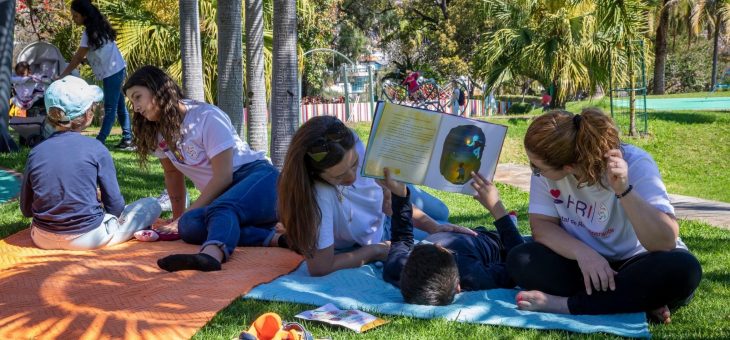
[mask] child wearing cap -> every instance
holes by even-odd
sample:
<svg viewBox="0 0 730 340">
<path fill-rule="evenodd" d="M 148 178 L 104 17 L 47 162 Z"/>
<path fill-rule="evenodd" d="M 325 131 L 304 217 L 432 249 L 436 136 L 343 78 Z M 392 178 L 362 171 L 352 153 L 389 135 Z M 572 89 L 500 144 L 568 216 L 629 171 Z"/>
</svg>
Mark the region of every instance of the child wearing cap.
<svg viewBox="0 0 730 340">
<path fill-rule="evenodd" d="M 97 140 L 79 134 L 90 125 L 99 102 L 103 102 L 103 92 L 99 87 L 88 84 L 80 78 L 68 76 L 51 84 L 45 93 L 45 104 L 47 112 L 47 123 L 56 130 L 49 138 L 32 149 L 27 160 L 20 197 L 20 207 L 24 216 L 32 217 L 31 236 L 35 245 L 44 249 L 59 249 L 80 250 L 95 249 L 128 241 L 134 232 L 150 225 L 159 217 L 161 210 L 155 199 L 145 198 L 126 206 L 118 185 L 114 164 L 108 150 Z M 97 197 L 97 185 L 101 194 Z"/>
</svg>

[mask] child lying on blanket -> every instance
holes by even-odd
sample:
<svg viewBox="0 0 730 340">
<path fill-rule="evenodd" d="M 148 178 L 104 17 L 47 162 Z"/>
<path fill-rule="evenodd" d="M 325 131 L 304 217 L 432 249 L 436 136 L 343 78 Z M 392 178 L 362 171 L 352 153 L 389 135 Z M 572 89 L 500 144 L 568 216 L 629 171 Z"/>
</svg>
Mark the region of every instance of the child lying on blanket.
<svg viewBox="0 0 730 340">
<path fill-rule="evenodd" d="M 31 237 L 35 245 L 44 249 L 86 250 L 110 246 L 129 240 L 134 232 L 148 226 L 160 216 L 161 208 L 154 198 L 145 198 L 126 206 L 118 185 L 114 164 L 109 151 L 99 141 L 79 134 L 90 125 L 99 102 L 103 101 L 102 88 L 88 84 L 80 78 L 68 76 L 51 84 L 45 93 L 45 104 L 47 112 L 47 122 L 56 130 L 49 138 L 32 149 L 27 160 L 20 197 L 20 208 L 24 216 L 32 218 Z M 97 196 L 97 184 L 100 190 L 99 200 Z"/>
<path fill-rule="evenodd" d="M 419 244 L 414 246 L 411 205 L 409 204 L 410 194 L 404 184 L 391 179 L 386 168 L 385 177 L 381 184 L 392 191 L 392 216 L 391 245 L 383 273 L 384 280 L 400 288 L 401 292 L 406 303 L 425 305 L 447 305 L 453 302 L 454 296 L 462 290 L 469 291 L 497 288 L 513 288 L 515 284 L 508 274 L 504 260 L 510 249 L 524 242 L 515 225 L 501 202 L 497 188 L 480 174 L 472 173 L 474 180 L 472 185 L 477 192 L 474 197 L 494 216 L 497 232 L 491 232 L 482 227 L 477 228 L 477 236 L 451 232 L 443 232 L 432 234 Z"/>
</svg>

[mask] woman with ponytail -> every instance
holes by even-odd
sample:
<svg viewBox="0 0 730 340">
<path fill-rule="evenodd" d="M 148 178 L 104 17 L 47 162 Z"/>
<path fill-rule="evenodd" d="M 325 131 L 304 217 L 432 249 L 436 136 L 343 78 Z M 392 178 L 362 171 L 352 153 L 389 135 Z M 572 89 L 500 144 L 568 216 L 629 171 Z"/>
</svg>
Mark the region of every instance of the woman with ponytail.
<svg viewBox="0 0 730 340">
<path fill-rule="evenodd" d="M 58 75 L 59 79 L 69 75 L 86 57 L 97 80 L 103 81 L 104 101 L 104 117 L 100 131 L 96 138 L 103 143 L 110 133 L 116 117 L 122 129 L 122 139 L 115 147 L 121 149 L 133 149 L 129 112 L 125 105 L 124 96 L 121 90 L 123 82 L 125 78 L 126 64 L 115 41 L 117 34 L 108 21 L 100 12 L 98 8 L 88 0 L 72 0 L 71 5 L 72 19 L 76 25 L 84 25 L 84 31 L 78 48 L 67 67 Z"/>
<path fill-rule="evenodd" d="M 529 216 L 534 241 L 514 248 L 507 261 L 510 274 L 519 286 L 526 290 L 517 295 L 518 309 L 570 314 L 607 314 L 645 311 L 655 321 L 666 323 L 670 322 L 670 311 L 689 302 L 702 276 L 700 264 L 678 237 L 679 227 L 656 164 L 649 154 L 636 146 L 621 143 L 618 131 L 612 120 L 597 108 L 590 108 L 577 115 L 564 111 L 552 111 L 536 118 L 529 127 L 524 140 L 525 149 L 533 172 L 530 191 Z"/>
</svg>

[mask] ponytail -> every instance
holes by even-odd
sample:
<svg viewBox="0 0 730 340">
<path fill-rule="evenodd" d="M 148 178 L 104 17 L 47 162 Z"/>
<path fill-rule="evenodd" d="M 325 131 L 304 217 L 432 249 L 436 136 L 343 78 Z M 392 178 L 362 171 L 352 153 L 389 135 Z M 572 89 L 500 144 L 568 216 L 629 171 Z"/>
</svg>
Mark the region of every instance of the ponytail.
<svg viewBox="0 0 730 340">
<path fill-rule="evenodd" d="M 536 118 L 528 128 L 524 141 L 525 149 L 542 160 L 549 166 L 555 169 L 560 169 L 567 165 L 574 167 L 579 187 L 586 185 L 590 186 L 598 184 L 603 186 L 602 177 L 607 165 L 604 155 L 610 150 L 620 147 L 620 141 L 617 130 L 611 118 L 607 116 L 599 108 L 587 108 L 577 115 L 561 110 L 551 111 Z"/>
</svg>

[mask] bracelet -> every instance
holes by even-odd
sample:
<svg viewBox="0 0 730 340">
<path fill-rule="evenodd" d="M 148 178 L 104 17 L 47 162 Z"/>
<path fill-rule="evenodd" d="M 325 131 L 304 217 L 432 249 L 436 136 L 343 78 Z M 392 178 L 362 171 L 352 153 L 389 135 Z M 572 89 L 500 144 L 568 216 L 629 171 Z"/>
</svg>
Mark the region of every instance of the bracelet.
<svg viewBox="0 0 730 340">
<path fill-rule="evenodd" d="M 627 189 L 622 193 L 621 194 L 617 194 L 615 195 L 617 199 L 620 199 L 624 197 L 630 193 L 632 191 L 633 187 L 632 185 L 629 185 Z"/>
</svg>

